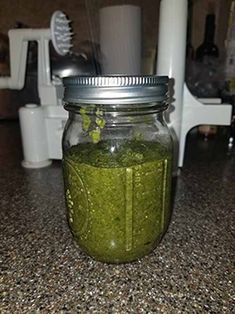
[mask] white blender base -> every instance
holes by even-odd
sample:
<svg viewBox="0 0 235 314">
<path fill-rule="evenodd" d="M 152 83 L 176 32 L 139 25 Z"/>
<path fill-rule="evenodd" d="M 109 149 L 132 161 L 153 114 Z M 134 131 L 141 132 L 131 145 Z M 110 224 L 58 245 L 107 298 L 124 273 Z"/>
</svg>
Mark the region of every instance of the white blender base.
<svg viewBox="0 0 235 314">
<path fill-rule="evenodd" d="M 23 160 L 21 163 L 21 165 L 25 168 L 31 169 L 35 169 L 47 167 L 51 165 L 52 163 L 52 161 L 51 160 L 47 160 L 43 161 L 35 162 Z"/>
</svg>

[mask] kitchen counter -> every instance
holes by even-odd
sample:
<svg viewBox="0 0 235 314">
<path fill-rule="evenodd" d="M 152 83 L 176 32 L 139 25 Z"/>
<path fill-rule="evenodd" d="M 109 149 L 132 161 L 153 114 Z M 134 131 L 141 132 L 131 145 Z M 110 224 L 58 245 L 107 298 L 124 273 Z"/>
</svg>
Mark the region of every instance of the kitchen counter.
<svg viewBox="0 0 235 314">
<path fill-rule="evenodd" d="M 66 221 L 61 164 L 58 160 L 50 167 L 37 170 L 23 169 L 20 164 L 22 157 L 19 126 L 17 122 L 6 122 L 0 121 L 0 175 L 1 275 L 1 296 L 0 313 L 7 313 L 123 313 L 234 313 L 235 303 L 234 275 L 235 245 L 235 152 L 227 153 L 225 144 L 218 138 L 206 142 L 193 136 L 188 140 L 185 166 L 178 178 L 172 220 L 168 231 L 158 248 L 150 255 L 131 264 L 111 265 L 97 262 L 88 257 L 75 246 Z"/>
</svg>

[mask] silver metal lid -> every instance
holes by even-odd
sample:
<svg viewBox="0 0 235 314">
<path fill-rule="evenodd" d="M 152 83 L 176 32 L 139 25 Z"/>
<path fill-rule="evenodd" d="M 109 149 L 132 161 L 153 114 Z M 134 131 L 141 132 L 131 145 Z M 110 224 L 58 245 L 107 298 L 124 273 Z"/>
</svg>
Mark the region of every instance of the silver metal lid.
<svg viewBox="0 0 235 314">
<path fill-rule="evenodd" d="M 63 79 L 64 89 L 64 102 L 83 104 L 124 104 L 139 103 L 160 102 L 166 100 L 168 96 L 168 76 L 132 76 L 117 75 L 113 76 L 83 76 L 67 77 Z"/>
</svg>

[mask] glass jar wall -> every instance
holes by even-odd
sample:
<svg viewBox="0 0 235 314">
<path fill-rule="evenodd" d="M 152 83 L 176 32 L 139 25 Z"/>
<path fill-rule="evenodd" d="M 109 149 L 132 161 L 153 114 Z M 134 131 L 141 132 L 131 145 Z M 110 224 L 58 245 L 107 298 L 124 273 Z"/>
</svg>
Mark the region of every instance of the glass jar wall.
<svg viewBox="0 0 235 314">
<path fill-rule="evenodd" d="M 149 253 L 154 249 L 166 230 L 169 222 L 170 211 L 171 169 L 172 152 L 171 141 L 168 129 L 164 121 L 163 112 L 167 107 L 167 78 L 151 76 L 137 77 L 113 77 L 86 77 L 68 78 L 64 79 L 65 91 L 65 107 L 69 112 L 69 117 L 63 134 L 63 164 L 65 193 L 69 225 L 76 241 L 85 252 L 97 260 L 113 263 L 129 262 L 137 259 Z"/>
</svg>

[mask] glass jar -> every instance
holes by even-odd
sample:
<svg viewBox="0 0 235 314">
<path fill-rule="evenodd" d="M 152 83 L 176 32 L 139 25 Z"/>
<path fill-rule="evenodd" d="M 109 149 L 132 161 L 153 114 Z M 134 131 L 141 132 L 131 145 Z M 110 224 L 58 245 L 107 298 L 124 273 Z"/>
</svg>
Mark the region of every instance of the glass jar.
<svg viewBox="0 0 235 314">
<path fill-rule="evenodd" d="M 65 92 L 64 97 L 64 108 L 69 111 L 69 117 L 63 135 L 63 161 L 64 183 L 69 225 L 75 239 L 83 251 L 95 259 L 106 262 L 115 263 L 129 262 L 137 259 L 151 252 L 159 242 L 167 228 L 170 216 L 170 201 L 171 179 L 172 149 L 171 137 L 163 117 L 163 111 L 167 108 L 168 86 L 168 78 L 153 76 L 100 76 L 96 77 L 69 77 L 64 79 Z"/>
</svg>

